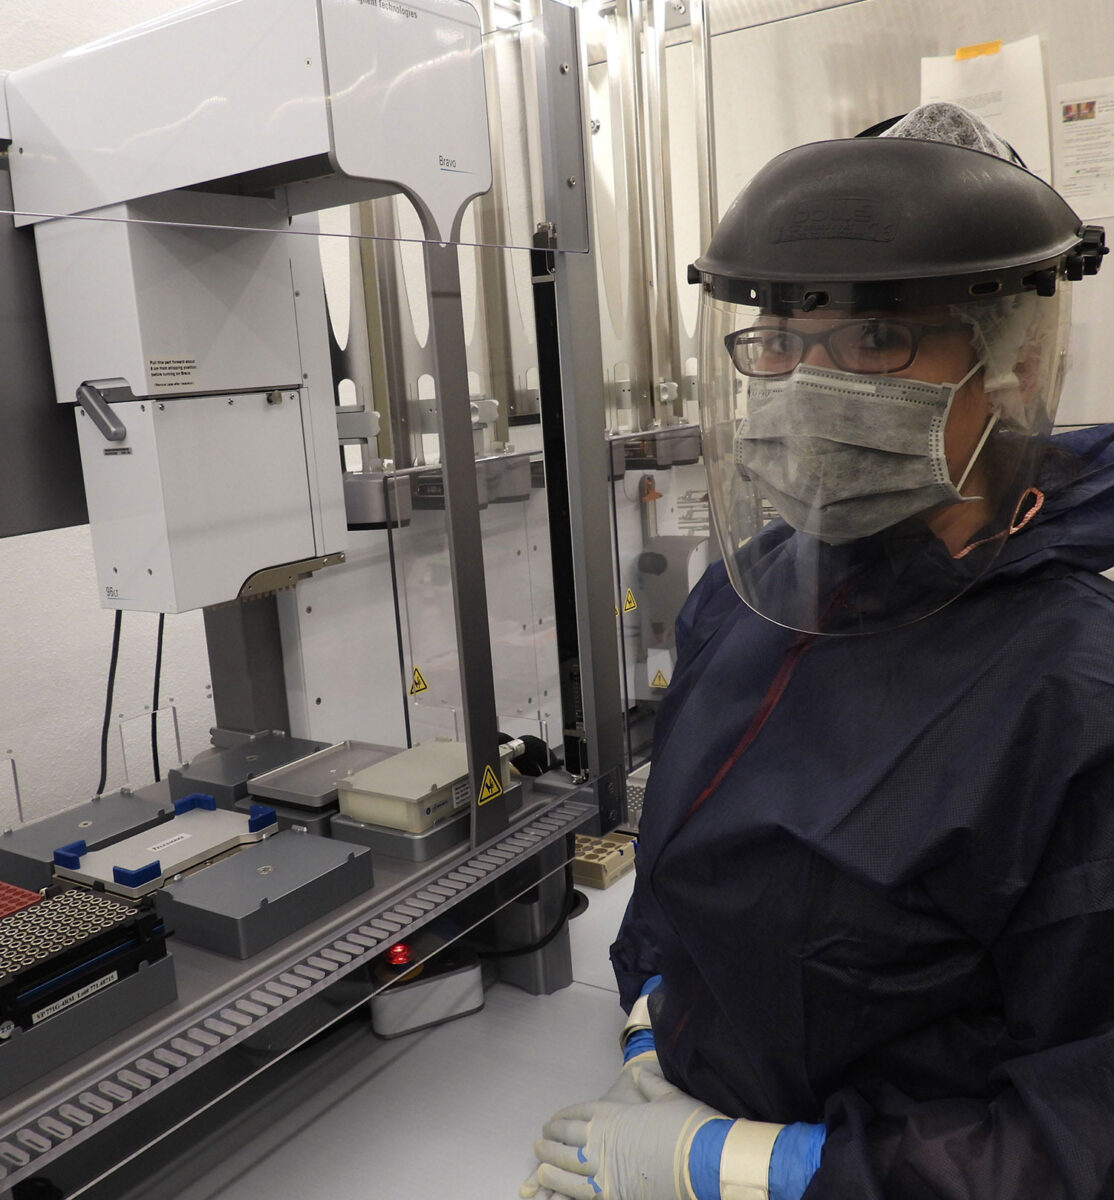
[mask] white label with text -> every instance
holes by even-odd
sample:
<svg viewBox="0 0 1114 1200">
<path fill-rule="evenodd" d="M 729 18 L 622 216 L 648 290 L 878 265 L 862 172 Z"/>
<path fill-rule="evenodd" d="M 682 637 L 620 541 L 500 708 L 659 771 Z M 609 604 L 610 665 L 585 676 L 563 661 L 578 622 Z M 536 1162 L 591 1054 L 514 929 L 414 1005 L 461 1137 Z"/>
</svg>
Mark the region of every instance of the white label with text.
<svg viewBox="0 0 1114 1200">
<path fill-rule="evenodd" d="M 32 1023 L 36 1025 L 116 982 L 119 977 L 117 972 L 114 971 L 104 977 L 55 1002 L 32 1015 Z"/>
</svg>

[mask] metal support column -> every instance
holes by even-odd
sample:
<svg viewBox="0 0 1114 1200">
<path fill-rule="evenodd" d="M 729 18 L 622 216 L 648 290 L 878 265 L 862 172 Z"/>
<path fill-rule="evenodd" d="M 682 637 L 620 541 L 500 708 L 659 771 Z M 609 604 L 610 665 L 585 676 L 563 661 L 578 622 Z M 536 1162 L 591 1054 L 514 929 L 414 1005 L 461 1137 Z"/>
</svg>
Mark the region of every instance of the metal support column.
<svg viewBox="0 0 1114 1200">
<path fill-rule="evenodd" d="M 290 732 L 290 726 L 280 630 L 275 596 L 272 594 L 204 609 L 204 623 L 217 728 L 244 733 L 277 730 Z"/>
<path fill-rule="evenodd" d="M 699 191 L 699 213 L 700 247 L 702 251 L 708 245 L 719 219 L 712 75 L 711 33 L 705 0 L 690 0 L 694 104 L 696 119 L 697 170 Z"/>
<path fill-rule="evenodd" d="M 675 260 L 673 232 L 669 120 L 665 49 L 666 23 L 665 0 L 650 0 L 647 6 L 650 18 L 644 30 L 642 68 L 645 76 L 646 116 L 645 133 L 648 149 L 644 186 L 652 216 L 652 236 L 647 239 L 652 265 L 650 274 L 652 289 L 650 337 L 652 358 L 652 411 L 668 425 L 673 414 L 662 401 L 659 385 L 667 381 L 679 383 L 681 376 L 677 338 L 678 318 L 672 265 Z"/>
<path fill-rule="evenodd" d="M 566 565 L 553 562 L 556 611 L 575 614 L 576 645 L 563 646 L 562 675 L 576 662 L 575 709 L 566 711 L 566 731 L 582 731 L 581 767 L 596 784 L 602 829 L 610 829 L 620 820 L 623 800 L 623 744 L 612 560 L 607 519 L 609 470 L 596 265 L 589 246 L 589 173 L 586 142 L 587 124 L 582 108 L 583 51 L 577 35 L 577 12 L 556 0 L 540 0 L 541 31 L 536 56 L 547 224 L 541 228 L 534 257 L 535 303 L 541 305 L 538 317 L 539 369 L 547 377 L 542 380 L 543 424 L 547 425 L 547 488 L 556 487 L 557 506 L 563 506 L 567 532 Z M 556 453 L 554 429 L 560 429 L 561 453 Z M 551 525 L 561 520 L 551 500 Z"/>
<path fill-rule="evenodd" d="M 450 562 L 460 670 L 465 734 L 473 792 L 473 844 L 480 844 L 499 834 L 508 824 L 507 802 L 498 786 L 499 774 L 498 735 L 483 555 L 467 375 L 466 352 L 457 244 L 425 242 L 423 246 L 433 353 Z"/>
<path fill-rule="evenodd" d="M 575 569 L 570 512 L 570 500 L 562 393 L 556 289 L 554 241 L 549 231 L 544 227 L 536 233 L 531 258 L 533 301 L 536 335 L 550 549 L 555 605 L 555 630 L 561 698 L 564 768 L 575 781 L 589 776 L 588 749 L 580 665 L 579 625 L 574 583 Z"/>
</svg>

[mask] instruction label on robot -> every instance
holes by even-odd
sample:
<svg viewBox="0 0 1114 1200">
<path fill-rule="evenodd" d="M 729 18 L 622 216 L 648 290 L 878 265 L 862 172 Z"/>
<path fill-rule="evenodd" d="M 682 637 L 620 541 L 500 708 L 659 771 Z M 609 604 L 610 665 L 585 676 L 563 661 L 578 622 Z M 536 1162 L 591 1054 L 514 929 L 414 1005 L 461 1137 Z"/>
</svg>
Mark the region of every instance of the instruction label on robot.
<svg viewBox="0 0 1114 1200">
<path fill-rule="evenodd" d="M 651 680 L 650 686 L 653 688 L 663 689 L 667 688 L 669 684 L 669 680 L 664 676 L 663 672 L 659 669 Z"/>
<path fill-rule="evenodd" d="M 636 599 L 631 588 L 627 588 L 623 609 L 624 612 L 628 612 L 635 611 L 638 607 Z"/>
<path fill-rule="evenodd" d="M 197 359 L 192 357 L 171 358 L 149 358 L 147 364 L 148 374 L 152 387 L 191 387 L 196 385 L 197 377 Z"/>
<path fill-rule="evenodd" d="M 419 668 L 415 667 L 412 673 L 412 683 L 408 694 L 415 695 L 430 689 Z"/>
<path fill-rule="evenodd" d="M 502 795 L 502 788 L 494 771 L 489 763 L 485 768 L 481 783 L 478 804 L 484 804 Z"/>
</svg>

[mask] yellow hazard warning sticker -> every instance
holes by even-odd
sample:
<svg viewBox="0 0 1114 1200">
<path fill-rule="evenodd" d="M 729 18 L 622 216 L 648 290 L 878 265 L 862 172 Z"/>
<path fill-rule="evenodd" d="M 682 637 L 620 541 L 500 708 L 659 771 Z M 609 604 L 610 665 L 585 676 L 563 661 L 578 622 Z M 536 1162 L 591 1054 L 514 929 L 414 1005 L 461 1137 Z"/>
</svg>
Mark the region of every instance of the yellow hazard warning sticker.
<svg viewBox="0 0 1114 1200">
<path fill-rule="evenodd" d="M 494 771 L 491 766 L 487 764 L 482 778 L 478 804 L 482 805 L 502 795 L 503 790 Z"/>
<path fill-rule="evenodd" d="M 669 682 L 660 669 L 659 669 L 651 680 L 650 687 L 663 689 L 668 687 Z"/>
<path fill-rule="evenodd" d="M 630 612 L 636 610 L 638 606 L 636 599 L 631 588 L 627 588 L 623 611 Z"/>
<path fill-rule="evenodd" d="M 412 674 L 412 684 L 409 690 L 409 695 L 414 695 L 428 690 L 429 686 L 419 668 L 415 667 Z"/>
</svg>

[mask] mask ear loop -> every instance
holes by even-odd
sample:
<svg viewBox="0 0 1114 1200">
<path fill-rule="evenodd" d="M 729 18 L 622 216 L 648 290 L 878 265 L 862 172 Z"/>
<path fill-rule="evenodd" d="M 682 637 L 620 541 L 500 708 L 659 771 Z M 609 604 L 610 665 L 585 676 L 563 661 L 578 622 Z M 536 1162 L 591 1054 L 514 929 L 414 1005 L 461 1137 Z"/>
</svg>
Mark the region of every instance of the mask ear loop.
<svg viewBox="0 0 1114 1200">
<path fill-rule="evenodd" d="M 979 440 L 976 445 L 965 469 L 956 485 L 956 491 L 961 492 L 966 481 L 985 445 L 990 435 L 1000 419 L 1000 410 L 993 411 Z M 966 500 L 973 500 L 982 499 L 982 497 L 962 497 Z"/>
<path fill-rule="evenodd" d="M 995 406 L 961 476 L 955 487 L 957 493 L 961 493 L 963 487 L 996 424 L 1000 418 L 1000 409 Z M 950 416 L 951 407 L 960 391 L 973 376 L 985 366 L 985 360 L 980 356 L 961 379 L 953 385 L 949 385 L 952 390 L 951 400 L 948 406 L 948 413 Z M 981 500 L 981 496 L 964 497 L 960 496 L 961 500 L 968 501 Z"/>
</svg>

